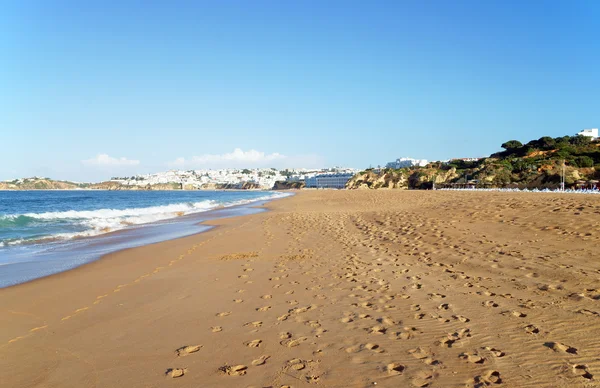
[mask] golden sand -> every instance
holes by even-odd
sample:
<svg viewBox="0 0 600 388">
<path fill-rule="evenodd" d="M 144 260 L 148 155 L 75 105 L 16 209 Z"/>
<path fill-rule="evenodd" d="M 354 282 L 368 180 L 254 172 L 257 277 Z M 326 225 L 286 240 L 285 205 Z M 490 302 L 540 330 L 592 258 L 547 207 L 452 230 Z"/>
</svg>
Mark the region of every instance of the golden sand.
<svg viewBox="0 0 600 388">
<path fill-rule="evenodd" d="M 600 387 L 600 200 L 598 196 L 520 193 L 383 191 L 311 191 L 268 204 L 270 212 L 211 222 L 219 227 L 202 234 L 116 253 L 74 270 L 0 291 L 0 387 L 300 387 L 312 385 L 327 387 Z"/>
</svg>

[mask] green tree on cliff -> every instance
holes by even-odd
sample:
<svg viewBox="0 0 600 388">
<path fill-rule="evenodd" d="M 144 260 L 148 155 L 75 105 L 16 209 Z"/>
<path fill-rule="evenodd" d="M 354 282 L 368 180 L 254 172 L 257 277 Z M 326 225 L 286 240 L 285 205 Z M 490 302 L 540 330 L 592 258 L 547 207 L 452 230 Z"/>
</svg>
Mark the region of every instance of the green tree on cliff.
<svg viewBox="0 0 600 388">
<path fill-rule="evenodd" d="M 500 146 L 508 151 L 515 150 L 520 148 L 524 145 L 522 143 L 517 140 L 511 140 L 502 144 L 502 145 Z"/>
</svg>

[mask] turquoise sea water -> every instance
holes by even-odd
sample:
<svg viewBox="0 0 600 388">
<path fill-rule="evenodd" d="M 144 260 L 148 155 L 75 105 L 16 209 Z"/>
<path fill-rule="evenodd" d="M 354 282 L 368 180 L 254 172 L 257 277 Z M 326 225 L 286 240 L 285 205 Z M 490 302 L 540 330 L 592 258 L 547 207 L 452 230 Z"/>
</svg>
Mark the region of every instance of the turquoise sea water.
<svg viewBox="0 0 600 388">
<path fill-rule="evenodd" d="M 281 193 L 258 191 L 81 191 L 0 191 L 0 288 L 66 270 L 96 259 L 104 254 L 121 249 L 174 238 L 200 232 L 207 228 L 198 224 L 200 220 L 256 212 L 250 205 L 285 196 Z"/>
</svg>

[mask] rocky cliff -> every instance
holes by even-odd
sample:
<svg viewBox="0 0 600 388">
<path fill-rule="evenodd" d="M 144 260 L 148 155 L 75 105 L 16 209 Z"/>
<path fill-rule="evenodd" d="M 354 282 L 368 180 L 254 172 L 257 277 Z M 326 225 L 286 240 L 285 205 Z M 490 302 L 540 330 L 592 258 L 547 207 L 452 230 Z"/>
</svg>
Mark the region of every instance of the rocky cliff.
<svg viewBox="0 0 600 388">
<path fill-rule="evenodd" d="M 379 189 L 383 188 L 396 189 L 432 189 L 434 181 L 437 188 L 462 186 L 467 184 L 474 187 L 507 187 L 530 188 L 546 188 L 555 189 L 559 187 L 563 170 L 562 160 L 546 160 L 540 163 L 529 162 L 528 164 L 514 166 L 496 158 L 489 158 L 475 165 L 467 165 L 460 168 L 439 163 L 433 163 L 423 168 L 393 170 L 389 169 L 364 171 L 354 176 L 345 186 L 349 189 Z M 600 169 L 593 167 L 576 167 L 565 165 L 564 170 L 565 182 L 567 187 L 588 186 L 600 178 Z"/>
<path fill-rule="evenodd" d="M 405 169 L 393 170 L 389 169 L 377 172 L 370 170 L 364 171 L 351 178 L 346 185 L 347 188 L 352 189 L 378 189 L 382 188 L 393 189 L 408 189 L 408 182 L 410 174 L 409 170 Z"/>
<path fill-rule="evenodd" d="M 516 140 L 510 140 L 500 146 L 505 150 L 493 154 L 486 158 L 474 159 L 456 159 L 445 162 L 434 162 L 424 167 L 417 167 L 395 170 L 389 169 L 364 171 L 351 178 L 346 188 L 355 189 L 397 188 L 402 189 L 431 189 L 435 183 L 436 187 L 506 187 L 529 188 L 559 188 L 563 176 L 567 188 L 590 188 L 597 187 L 600 179 L 600 140 L 582 136 L 567 136 L 552 138 L 547 136 L 524 144 Z"/>
<path fill-rule="evenodd" d="M 273 187 L 273 190 L 294 190 L 301 189 L 305 187 L 305 182 L 297 181 L 293 182 L 285 181 L 276 181 Z"/>
</svg>

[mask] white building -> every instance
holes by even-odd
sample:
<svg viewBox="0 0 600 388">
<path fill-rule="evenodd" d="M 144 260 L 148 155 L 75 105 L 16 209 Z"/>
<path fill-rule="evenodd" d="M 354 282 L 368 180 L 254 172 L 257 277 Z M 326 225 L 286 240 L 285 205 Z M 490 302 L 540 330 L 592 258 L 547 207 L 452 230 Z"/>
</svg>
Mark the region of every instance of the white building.
<svg viewBox="0 0 600 388">
<path fill-rule="evenodd" d="M 420 167 L 427 165 L 428 161 L 423 159 L 419 160 L 420 159 L 406 158 L 399 158 L 395 160 L 397 161 L 387 163 L 385 168 L 391 168 L 395 169 L 412 167 L 417 166 L 422 166 Z"/>
<path fill-rule="evenodd" d="M 310 177 L 305 180 L 305 188 L 326 188 L 341 189 L 345 188 L 346 183 L 351 179 L 354 174 L 350 173 L 340 173 L 336 174 L 327 174 L 317 175 Z"/>
<path fill-rule="evenodd" d="M 577 135 L 582 136 L 591 137 L 592 140 L 598 139 L 599 135 L 599 131 L 598 128 L 592 128 L 590 129 L 585 129 L 577 133 Z"/>
</svg>

